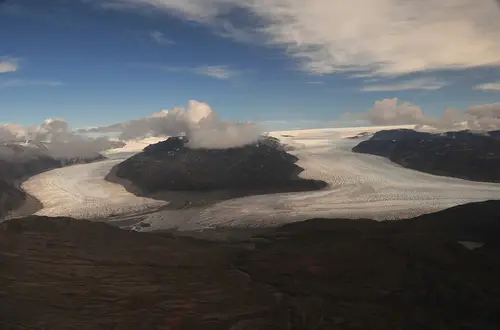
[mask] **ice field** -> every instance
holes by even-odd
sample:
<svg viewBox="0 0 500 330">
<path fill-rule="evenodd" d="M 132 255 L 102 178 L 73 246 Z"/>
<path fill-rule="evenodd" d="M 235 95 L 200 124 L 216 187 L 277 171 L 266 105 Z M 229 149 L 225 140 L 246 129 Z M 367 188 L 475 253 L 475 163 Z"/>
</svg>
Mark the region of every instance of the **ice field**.
<svg viewBox="0 0 500 330">
<path fill-rule="evenodd" d="M 500 198 L 500 184 L 480 183 L 458 179 L 435 176 L 403 168 L 381 157 L 351 153 L 350 149 L 360 141 L 343 138 L 365 131 L 375 131 L 381 128 L 371 128 L 331 129 L 279 132 L 271 133 L 283 141 L 296 147 L 294 153 L 300 158 L 299 165 L 305 169 L 301 177 L 326 180 L 331 186 L 322 191 L 252 196 L 225 201 L 206 208 L 181 211 L 166 210 L 150 214 L 145 220 L 150 226 L 140 230 L 152 230 L 174 228 L 185 230 L 219 227 L 251 227 L 274 226 L 289 222 L 304 220 L 313 217 L 373 218 L 379 220 L 387 220 L 414 216 L 469 202 Z M 119 159 L 84 165 L 73 166 L 43 173 L 28 180 L 22 187 L 43 202 L 44 208 L 36 214 L 73 216 L 79 218 L 101 218 L 106 215 L 137 213 L 161 206 L 162 202 L 137 197 L 125 191 L 121 186 L 102 180 L 112 166 L 117 163 Z"/>
</svg>

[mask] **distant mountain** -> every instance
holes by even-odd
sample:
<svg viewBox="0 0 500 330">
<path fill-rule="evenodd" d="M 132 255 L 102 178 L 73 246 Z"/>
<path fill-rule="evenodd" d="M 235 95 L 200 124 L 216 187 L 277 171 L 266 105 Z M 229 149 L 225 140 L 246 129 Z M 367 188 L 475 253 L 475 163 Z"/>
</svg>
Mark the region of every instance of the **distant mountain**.
<svg viewBox="0 0 500 330">
<path fill-rule="evenodd" d="M 355 135 L 346 137 L 344 138 L 346 139 L 352 139 L 350 140 L 360 139 L 368 137 L 372 135 L 372 133 L 368 132 L 362 132 Z"/>
<path fill-rule="evenodd" d="M 500 328 L 500 200 L 465 205 L 407 220 L 378 222 L 370 220 L 316 219 L 287 225 L 239 242 L 208 242 L 165 233 L 141 233 L 123 230 L 104 223 L 65 218 L 29 217 L 0 223 L 0 329 L 103 330 L 113 329 L 130 330 L 155 329 L 216 330 L 222 329 L 245 330 L 367 329 L 372 330 L 405 329 L 444 329 L 487 330 Z"/>
<path fill-rule="evenodd" d="M 435 134 L 405 129 L 385 130 L 377 132 L 369 139 L 360 143 L 351 150 L 354 152 L 370 154 L 385 157 L 404 167 L 437 175 L 454 177 L 476 181 L 493 182 L 500 182 L 500 131 L 484 132 L 473 132 L 468 130 Z"/>
<path fill-rule="evenodd" d="M 106 158 L 100 154 L 89 157 L 55 158 L 50 156 L 47 149 L 43 143 L 33 143 L 29 141 L 23 142 L 11 142 L 0 144 L 0 219 L 4 218 L 8 212 L 20 206 L 24 202 L 26 195 L 19 187 L 21 181 L 30 176 L 52 169 L 74 164 L 91 162 L 104 159 Z"/>
<path fill-rule="evenodd" d="M 144 194 L 165 190 L 203 191 L 220 190 L 255 190 L 261 192 L 268 191 L 295 191 L 320 189 L 326 186 L 325 182 L 314 180 L 305 180 L 297 176 L 304 170 L 296 164 L 298 158 L 286 152 L 287 147 L 280 144 L 279 140 L 271 137 L 266 137 L 253 144 L 235 148 L 223 149 L 190 149 L 187 138 L 181 137 L 172 137 L 164 141 L 147 146 L 142 152 L 131 157 L 113 168 L 107 180 L 119 182 L 123 178 L 130 182 Z"/>
</svg>

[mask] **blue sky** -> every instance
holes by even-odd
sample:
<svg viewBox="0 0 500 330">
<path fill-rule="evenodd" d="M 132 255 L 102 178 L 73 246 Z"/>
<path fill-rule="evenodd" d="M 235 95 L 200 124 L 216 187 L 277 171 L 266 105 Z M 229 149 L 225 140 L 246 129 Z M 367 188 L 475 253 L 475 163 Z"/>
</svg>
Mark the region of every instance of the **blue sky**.
<svg viewBox="0 0 500 330">
<path fill-rule="evenodd" d="M 251 7 L 238 0 L 187 1 L 173 0 L 8 0 L 0 4 L 0 123 L 37 124 L 49 117 L 63 117 L 74 127 L 108 124 L 147 116 L 161 109 L 185 105 L 192 99 L 207 102 L 222 118 L 273 123 L 281 127 L 333 125 L 344 112 L 361 113 L 369 110 L 379 100 L 394 98 L 420 106 L 427 115 L 439 115 L 447 108 L 467 109 L 472 106 L 500 102 L 500 12 L 492 0 L 479 4 L 465 0 L 463 8 L 448 8 L 439 0 L 429 1 L 437 6 L 432 8 L 403 7 L 400 0 L 383 0 L 375 7 L 367 0 L 356 0 L 356 7 L 343 0 L 334 5 L 329 0 L 256 0 Z M 420 8 L 420 17 L 411 19 L 410 14 Z"/>
</svg>

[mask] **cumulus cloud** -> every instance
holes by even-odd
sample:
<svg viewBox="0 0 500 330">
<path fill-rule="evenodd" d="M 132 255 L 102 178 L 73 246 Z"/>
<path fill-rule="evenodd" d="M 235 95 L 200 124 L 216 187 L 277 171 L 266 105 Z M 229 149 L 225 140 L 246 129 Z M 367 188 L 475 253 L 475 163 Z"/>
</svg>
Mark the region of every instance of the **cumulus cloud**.
<svg viewBox="0 0 500 330">
<path fill-rule="evenodd" d="M 393 91 L 416 90 L 437 90 L 443 88 L 448 84 L 446 82 L 438 79 L 426 78 L 422 78 L 420 79 L 416 79 L 399 82 L 391 84 L 372 84 L 364 86 L 361 90 L 367 92 L 378 92 Z"/>
<path fill-rule="evenodd" d="M 307 0 L 193 0 L 189 1 L 173 0 L 95 0 L 108 7 L 111 3 L 116 9 L 147 7 L 165 11 L 185 19 L 208 25 L 219 33 L 228 26 L 225 36 L 260 34 L 264 39 L 267 45 L 285 47 L 286 53 L 298 60 L 304 71 L 319 74 L 327 74 L 339 72 L 364 73 L 370 75 L 399 75 L 430 70 L 459 69 L 500 65 L 500 44 L 497 39 L 500 32 L 499 8 L 494 0 L 456 0 L 452 1 L 432 0 L 418 1 L 396 0 Z M 231 23 L 230 14 L 233 9 L 245 10 L 255 21 L 255 26 L 236 28 Z"/>
<path fill-rule="evenodd" d="M 222 121 L 207 103 L 191 100 L 188 103 L 187 108 L 176 107 L 155 113 L 148 117 L 115 124 L 103 127 L 79 130 L 80 133 L 119 133 L 119 140 L 126 140 L 138 139 L 146 137 L 178 136 L 183 134 L 187 135 L 189 142 L 189 146 L 193 148 L 203 148 L 212 149 L 236 147 L 254 142 L 259 139 L 261 132 L 255 124 L 238 122 Z"/>
<path fill-rule="evenodd" d="M 18 63 L 19 61 L 17 59 L 5 57 L 0 57 L 0 73 L 14 72 L 18 70 Z"/>
<path fill-rule="evenodd" d="M 440 130 L 457 130 L 466 129 L 487 131 L 500 129 L 500 103 L 487 104 L 474 106 L 469 108 L 464 111 L 457 109 L 449 108 L 445 110 L 442 116 L 430 116 L 426 115 L 420 106 L 410 103 L 401 101 L 395 98 L 376 101 L 373 107 L 366 112 L 354 115 L 350 113 L 347 117 L 351 118 L 355 117 L 361 120 L 365 120 L 374 125 L 405 125 L 403 124 L 415 125 L 417 129 L 424 126 L 434 128 Z"/>
<path fill-rule="evenodd" d="M 159 31 L 151 31 L 149 34 L 150 38 L 156 43 L 160 45 L 166 46 L 167 45 L 172 45 L 176 43 L 172 40 L 166 37 L 163 32 Z"/>
<path fill-rule="evenodd" d="M 488 83 L 480 84 L 475 86 L 474 89 L 478 90 L 489 91 L 500 91 L 500 82 L 491 82 L 493 83 Z"/>
<path fill-rule="evenodd" d="M 378 125 L 384 125 L 389 124 L 393 125 L 408 124 L 420 124 L 425 117 L 423 111 L 419 106 L 405 102 L 400 102 L 396 97 L 391 99 L 384 99 L 375 102 L 374 107 L 369 110 L 364 116 L 364 118 L 373 124 Z"/>
</svg>

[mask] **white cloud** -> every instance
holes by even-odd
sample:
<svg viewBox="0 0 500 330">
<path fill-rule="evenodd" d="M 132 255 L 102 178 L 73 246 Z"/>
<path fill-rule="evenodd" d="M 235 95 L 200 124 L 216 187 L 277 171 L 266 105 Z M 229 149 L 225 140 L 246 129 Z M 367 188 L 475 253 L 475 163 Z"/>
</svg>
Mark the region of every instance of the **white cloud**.
<svg viewBox="0 0 500 330">
<path fill-rule="evenodd" d="M 57 158 L 86 157 L 93 156 L 103 151 L 125 145 L 120 141 L 113 141 L 106 137 L 100 137 L 94 138 L 80 135 L 70 130 L 69 124 L 63 118 L 56 118 L 52 119 L 46 119 L 41 125 L 27 126 L 16 124 L 0 124 L 0 142 L 23 142 L 26 140 L 32 140 L 35 142 L 42 142 L 46 143 L 48 155 Z M 0 157 L 10 157 L 14 154 L 0 152 Z"/>
<path fill-rule="evenodd" d="M 494 82 L 492 83 L 486 83 L 478 85 L 477 85 L 473 88 L 477 90 L 490 91 L 500 91 L 500 82 Z"/>
<path fill-rule="evenodd" d="M 163 32 L 159 31 L 151 31 L 149 34 L 150 38 L 156 43 L 163 46 L 172 45 L 176 43 L 172 40 L 166 37 Z"/>
<path fill-rule="evenodd" d="M 373 107 L 366 112 L 354 114 L 349 112 L 342 117 L 351 119 L 366 120 L 370 123 L 376 125 L 401 125 L 405 124 L 414 125 L 418 127 L 426 126 L 435 128 L 441 130 L 459 130 L 463 129 L 482 130 L 495 130 L 500 129 L 500 103 L 488 104 L 473 106 L 463 111 L 456 109 L 449 108 L 444 111 L 443 115 L 439 117 L 426 115 L 420 106 L 406 102 L 402 102 L 396 98 L 376 101 Z"/>
<path fill-rule="evenodd" d="M 17 59 L 4 57 L 0 57 L 0 73 L 14 72 L 18 70 L 18 63 L 19 61 Z"/>
<path fill-rule="evenodd" d="M 230 70 L 228 66 L 220 65 L 216 66 L 204 66 L 193 68 L 192 71 L 198 74 L 218 79 L 227 79 L 231 78 L 235 73 L 234 72 Z"/>
<path fill-rule="evenodd" d="M 467 108 L 467 113 L 474 116 L 478 118 L 500 118 L 500 102 L 496 103 L 480 105 L 473 106 L 468 109 Z"/>
<path fill-rule="evenodd" d="M 231 122 L 220 120 L 218 116 L 207 103 L 191 100 L 188 103 L 187 108 L 175 107 L 171 109 L 162 110 L 148 117 L 115 124 L 103 127 L 79 130 L 80 133 L 109 133 L 113 132 L 120 133 L 119 138 L 122 140 L 129 140 L 147 137 L 164 136 L 177 136 L 183 133 L 187 135 L 189 139 L 189 146 L 195 148 L 227 148 L 240 146 L 254 142 L 259 138 L 261 131 L 258 126 L 252 123 Z"/>
<path fill-rule="evenodd" d="M 159 70 L 169 72 L 185 72 L 209 77 L 217 79 L 225 80 L 233 78 L 242 72 L 232 69 L 227 65 L 205 65 L 201 66 L 189 67 L 172 66 L 155 63 L 135 63 L 132 65 L 136 66 L 151 69 Z"/>
<path fill-rule="evenodd" d="M 427 78 L 423 78 L 419 79 L 416 79 L 399 82 L 391 84 L 377 84 L 367 85 L 362 87 L 361 91 L 370 92 L 398 91 L 409 90 L 437 90 L 444 87 L 448 84 L 442 80 Z"/>
<path fill-rule="evenodd" d="M 36 86 L 55 87 L 63 85 L 62 83 L 58 81 L 42 80 L 20 79 L 3 79 L 5 80 L 0 80 L 0 88 L 20 87 L 31 86 Z"/>
<path fill-rule="evenodd" d="M 424 117 L 423 111 L 419 106 L 405 102 L 401 103 L 396 97 L 391 99 L 384 99 L 375 102 L 374 107 L 369 110 L 364 116 L 365 119 L 376 125 L 383 125 L 390 124 L 394 125 L 407 124 L 420 124 Z"/>
<path fill-rule="evenodd" d="M 435 0 L 416 1 L 398 0 L 307 0 L 191 0 L 100 0 L 105 3 L 119 4 L 129 8 L 135 5 L 143 5 L 174 14 L 186 19 L 209 25 L 220 32 L 228 22 L 228 14 L 232 8 L 243 8 L 258 20 L 259 26 L 243 29 L 251 34 L 256 32 L 265 37 L 267 45 L 284 47 L 289 55 L 297 59 L 305 71 L 318 74 L 327 74 L 339 72 L 367 73 L 373 75 L 399 75 L 430 70 L 455 69 L 500 65 L 500 44 L 497 39 L 500 31 L 499 9 L 493 0 L 455 0 L 451 1 Z M 231 27 L 241 34 L 242 28 Z M 226 29 L 229 36 L 231 31 Z"/>
</svg>

